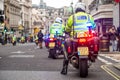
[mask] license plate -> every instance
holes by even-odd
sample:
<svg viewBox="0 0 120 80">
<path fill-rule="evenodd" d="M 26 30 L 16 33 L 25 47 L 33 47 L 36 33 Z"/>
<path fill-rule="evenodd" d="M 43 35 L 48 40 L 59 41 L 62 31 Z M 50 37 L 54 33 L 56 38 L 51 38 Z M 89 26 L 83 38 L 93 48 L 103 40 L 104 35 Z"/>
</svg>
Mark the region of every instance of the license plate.
<svg viewBox="0 0 120 80">
<path fill-rule="evenodd" d="M 78 55 L 83 55 L 84 56 L 89 55 L 89 52 L 88 47 L 78 47 Z"/>
<path fill-rule="evenodd" d="M 50 48 L 55 47 L 55 42 L 51 42 L 50 44 L 49 42 L 49 46 Z"/>
</svg>

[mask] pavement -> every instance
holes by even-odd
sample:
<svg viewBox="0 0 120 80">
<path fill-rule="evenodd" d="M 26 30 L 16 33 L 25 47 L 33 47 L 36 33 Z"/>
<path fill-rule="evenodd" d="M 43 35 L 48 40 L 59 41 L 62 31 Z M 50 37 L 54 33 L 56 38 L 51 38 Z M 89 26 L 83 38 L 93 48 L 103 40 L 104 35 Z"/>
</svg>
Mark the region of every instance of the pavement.
<svg viewBox="0 0 120 80">
<path fill-rule="evenodd" d="M 120 70 L 120 51 L 117 51 L 113 52 L 100 52 L 100 55 L 113 60 L 117 62 L 117 63 L 113 65 L 116 69 Z"/>
</svg>

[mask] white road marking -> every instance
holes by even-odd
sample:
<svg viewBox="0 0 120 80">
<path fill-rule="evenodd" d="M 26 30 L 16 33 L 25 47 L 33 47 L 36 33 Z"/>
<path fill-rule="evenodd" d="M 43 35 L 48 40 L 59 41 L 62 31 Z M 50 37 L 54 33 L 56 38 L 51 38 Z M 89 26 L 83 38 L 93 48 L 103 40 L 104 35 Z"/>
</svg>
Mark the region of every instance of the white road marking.
<svg viewBox="0 0 120 80">
<path fill-rule="evenodd" d="M 12 53 L 16 53 L 20 54 L 21 53 L 26 53 L 21 51 L 17 51 L 15 52 L 10 52 Z"/>
<path fill-rule="evenodd" d="M 33 58 L 35 56 L 33 55 L 11 55 L 8 57 L 13 58 Z"/>
<path fill-rule="evenodd" d="M 30 50 L 32 49 L 27 49 Z"/>
<path fill-rule="evenodd" d="M 77 69 L 71 65 L 73 64 L 69 64 L 69 66 L 75 70 Z"/>
<path fill-rule="evenodd" d="M 108 56 L 104 56 L 107 58 L 117 62 L 120 62 L 120 60 L 115 59 Z"/>
<path fill-rule="evenodd" d="M 24 71 L 12 70 L 14 71 L 8 70 L 9 71 L 6 70 L 4 71 L 0 71 L 0 80 L 71 80 L 69 79 L 73 80 L 76 80 L 76 78 L 74 79 L 74 77 L 70 77 L 66 76 L 60 74 L 60 71 Z M 70 71 L 69 70 L 68 75 L 70 74 L 71 76 L 71 73 L 74 74 L 77 72 L 75 71 Z M 77 80 L 80 78 L 78 76 L 78 79 Z M 47 78 L 46 76 L 47 74 Z"/>
<path fill-rule="evenodd" d="M 36 45 L 33 43 L 27 43 L 23 44 L 17 44 L 20 46 L 27 46 Z"/>
<path fill-rule="evenodd" d="M 98 57 L 98 59 L 102 62 L 106 64 L 112 64 L 112 63 L 102 58 Z"/>
<path fill-rule="evenodd" d="M 103 54 L 99 54 L 99 55 L 107 58 L 112 60 L 116 62 L 120 62 L 120 60 L 115 59 L 108 56 L 102 55 Z"/>
</svg>

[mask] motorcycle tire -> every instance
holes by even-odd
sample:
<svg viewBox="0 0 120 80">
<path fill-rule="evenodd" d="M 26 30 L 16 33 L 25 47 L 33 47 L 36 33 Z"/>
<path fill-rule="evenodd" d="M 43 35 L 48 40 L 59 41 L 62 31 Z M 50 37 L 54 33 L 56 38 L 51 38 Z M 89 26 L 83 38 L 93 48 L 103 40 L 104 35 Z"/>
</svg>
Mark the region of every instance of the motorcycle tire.
<svg viewBox="0 0 120 80">
<path fill-rule="evenodd" d="M 42 42 L 39 43 L 39 48 L 42 49 Z"/>
<path fill-rule="evenodd" d="M 15 43 L 14 41 L 13 46 L 16 46 L 16 42 Z"/>
<path fill-rule="evenodd" d="M 55 49 L 51 49 L 50 52 L 50 54 L 53 59 L 57 59 L 58 57 L 57 53 L 56 55 L 56 50 Z"/>
<path fill-rule="evenodd" d="M 79 57 L 79 76 L 84 78 L 88 76 L 88 64 L 87 61 L 88 63 L 87 59 L 80 59 Z"/>
</svg>

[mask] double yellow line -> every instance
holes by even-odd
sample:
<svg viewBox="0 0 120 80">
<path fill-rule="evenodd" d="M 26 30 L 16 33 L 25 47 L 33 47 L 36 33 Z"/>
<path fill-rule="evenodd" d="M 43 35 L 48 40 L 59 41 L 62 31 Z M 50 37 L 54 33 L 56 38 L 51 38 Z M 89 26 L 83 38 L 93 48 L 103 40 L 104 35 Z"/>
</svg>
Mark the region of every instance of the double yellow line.
<svg viewBox="0 0 120 80">
<path fill-rule="evenodd" d="M 120 80 L 120 76 L 118 75 L 108 68 L 106 67 L 109 65 L 103 65 L 100 67 L 104 70 L 114 78 L 117 80 Z"/>
</svg>

